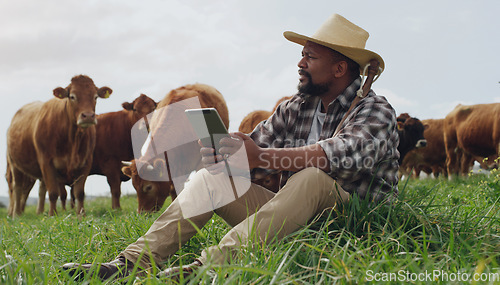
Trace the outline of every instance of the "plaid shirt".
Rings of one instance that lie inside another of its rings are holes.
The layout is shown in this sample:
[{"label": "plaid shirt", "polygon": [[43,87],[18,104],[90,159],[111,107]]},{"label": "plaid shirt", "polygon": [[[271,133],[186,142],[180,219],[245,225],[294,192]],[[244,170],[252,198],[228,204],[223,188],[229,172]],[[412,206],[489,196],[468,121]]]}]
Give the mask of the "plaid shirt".
[{"label": "plaid shirt", "polygon": [[[387,197],[389,193],[397,196],[398,170],[398,163],[399,153],[397,149],[399,142],[399,137],[397,132],[395,111],[384,97],[376,95],[373,90],[353,108],[344,122],[340,131],[334,138],[333,135],[338,125],[348,110],[361,84],[359,77],[335,99],[329,104],[318,144],[322,147],[330,162],[330,170],[329,175],[346,191],[350,193],[357,193],[362,198],[368,197],[375,201],[379,201]],[[301,147],[308,144],[307,139],[309,135],[317,106],[320,102],[320,97],[303,94],[297,94],[289,100],[282,103],[271,117],[257,126],[250,136],[260,147],[281,148]],[[282,175],[281,185],[284,185],[293,172],[285,171]]]}]

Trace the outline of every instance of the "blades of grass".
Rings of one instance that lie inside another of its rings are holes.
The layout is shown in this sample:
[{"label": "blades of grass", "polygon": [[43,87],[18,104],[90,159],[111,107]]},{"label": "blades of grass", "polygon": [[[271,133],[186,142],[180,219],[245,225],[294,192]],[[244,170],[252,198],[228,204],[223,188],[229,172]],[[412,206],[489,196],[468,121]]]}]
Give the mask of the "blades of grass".
[{"label": "blades of grass", "polygon": [[304,245],[299,245],[298,249],[294,251],[293,255],[289,258],[288,257],[292,248],[291,246],[285,253],[273,277],[270,282],[270,284],[274,284],[277,282],[277,278],[281,275],[284,269],[289,266],[289,264],[293,261],[295,257],[303,246]]}]

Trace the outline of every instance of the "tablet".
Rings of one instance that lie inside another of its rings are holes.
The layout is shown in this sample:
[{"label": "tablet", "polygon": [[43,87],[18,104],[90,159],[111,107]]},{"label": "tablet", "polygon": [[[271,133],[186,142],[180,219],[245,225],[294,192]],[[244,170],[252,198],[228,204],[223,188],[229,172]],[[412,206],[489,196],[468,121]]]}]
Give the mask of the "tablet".
[{"label": "tablet", "polygon": [[203,108],[199,109],[188,109],[184,111],[195,132],[204,147],[211,147],[215,149],[217,154],[219,153],[219,147],[220,149],[219,141],[224,137],[229,137],[228,132],[217,111],[215,108]]}]

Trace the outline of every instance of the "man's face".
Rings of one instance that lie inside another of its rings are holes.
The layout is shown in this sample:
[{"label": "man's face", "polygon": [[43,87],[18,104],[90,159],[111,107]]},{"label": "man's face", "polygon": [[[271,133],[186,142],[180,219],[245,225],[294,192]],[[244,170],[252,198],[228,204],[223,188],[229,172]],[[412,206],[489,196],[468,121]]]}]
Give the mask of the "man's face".
[{"label": "man's face", "polygon": [[317,96],[325,93],[329,91],[330,87],[333,82],[334,76],[333,60],[332,53],[330,49],[321,45],[311,42],[307,42],[302,51],[302,59],[298,62],[299,72],[299,83],[298,88],[299,92]]}]

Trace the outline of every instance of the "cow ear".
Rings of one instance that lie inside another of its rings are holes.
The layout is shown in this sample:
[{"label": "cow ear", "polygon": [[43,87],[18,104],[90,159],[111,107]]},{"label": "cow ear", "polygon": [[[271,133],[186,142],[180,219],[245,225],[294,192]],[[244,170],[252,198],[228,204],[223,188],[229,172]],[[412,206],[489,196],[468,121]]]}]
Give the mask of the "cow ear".
[{"label": "cow ear", "polygon": [[398,121],[397,124],[397,128],[399,131],[403,131],[404,129],[404,123],[400,121]]},{"label": "cow ear", "polygon": [[134,108],[134,107],[133,103],[128,102],[124,102],[123,104],[122,102],[122,107],[126,110],[132,111]]},{"label": "cow ear", "polygon": [[423,124],[424,126],[424,130],[427,130],[428,129],[430,125],[428,124]]},{"label": "cow ear", "polygon": [[122,170],[123,174],[124,174],[129,177],[132,178],[132,171],[130,166],[123,166],[121,170]]},{"label": "cow ear", "polygon": [[66,98],[70,95],[69,94],[68,90],[61,87],[58,87],[53,90],[53,95],[58,98],[61,99]]},{"label": "cow ear", "polygon": [[109,98],[109,97],[112,93],[113,92],[111,88],[107,87],[103,87],[99,88],[97,93],[99,97],[104,98],[104,99]]}]

